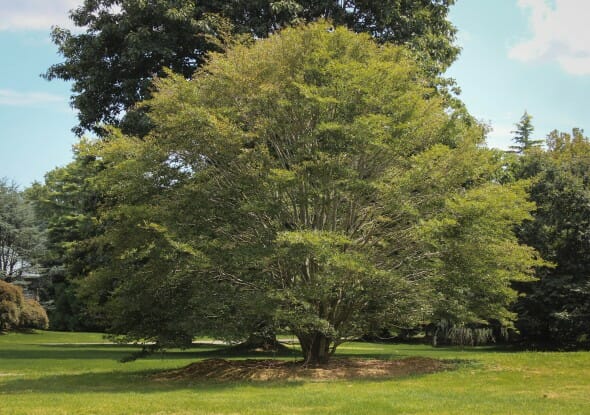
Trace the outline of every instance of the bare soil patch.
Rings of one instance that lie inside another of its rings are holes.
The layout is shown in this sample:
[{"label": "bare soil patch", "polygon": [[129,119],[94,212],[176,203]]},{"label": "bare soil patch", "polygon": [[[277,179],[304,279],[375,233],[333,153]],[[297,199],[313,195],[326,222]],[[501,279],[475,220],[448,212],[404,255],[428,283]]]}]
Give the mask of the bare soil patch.
[{"label": "bare soil patch", "polygon": [[452,363],[424,357],[411,357],[397,360],[354,359],[346,358],[333,358],[327,365],[315,366],[304,365],[303,362],[252,359],[240,360],[210,359],[194,363],[180,369],[168,371],[155,375],[154,379],[161,381],[178,380],[211,381],[221,382],[246,380],[251,381],[296,380],[312,380],[316,381],[354,379],[393,378],[432,373],[452,368]]}]

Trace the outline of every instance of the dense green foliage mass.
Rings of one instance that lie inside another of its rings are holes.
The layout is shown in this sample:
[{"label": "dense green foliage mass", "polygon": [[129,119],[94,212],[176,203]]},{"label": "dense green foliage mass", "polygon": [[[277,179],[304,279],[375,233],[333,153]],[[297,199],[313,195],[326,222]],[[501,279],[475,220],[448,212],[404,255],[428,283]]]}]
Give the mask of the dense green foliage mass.
[{"label": "dense green foliage mass", "polygon": [[590,344],[590,143],[581,130],[575,129],[571,134],[554,131],[548,136],[546,152],[541,150],[526,152],[518,161],[514,169],[519,177],[535,177],[531,191],[531,198],[537,205],[533,221],[527,221],[519,231],[521,241],[536,248],[546,259],[554,263],[555,267],[539,269],[537,273],[539,280],[535,282],[519,285],[525,296],[519,300],[516,309],[519,315],[518,325],[526,341],[567,346],[581,346]]},{"label": "dense green foliage mass", "polygon": [[[143,135],[152,127],[143,110],[135,107],[136,103],[150,96],[152,78],[165,75],[164,67],[189,79],[211,51],[223,51],[230,43],[244,39],[242,35],[261,38],[283,27],[325,17],[339,24],[345,24],[357,31],[367,32],[384,42],[392,42],[409,46],[420,59],[422,66],[432,74],[440,74],[455,58],[458,48],[453,45],[455,30],[446,17],[452,1],[395,1],[378,3],[363,1],[279,1],[195,2],[191,0],[175,1],[100,0],[86,1],[70,15],[74,23],[84,29],[83,33],[54,28],[53,38],[65,60],[51,67],[46,74],[47,79],[57,78],[74,81],[72,103],[78,112],[80,122],[75,131],[80,134],[87,129],[104,135],[104,124],[119,124],[126,132]],[[104,251],[96,254],[94,245],[82,241],[101,232],[96,216],[96,206],[101,197],[96,189],[91,190],[92,176],[100,164],[75,154],[76,162],[48,174],[44,189],[38,187],[33,193],[45,226],[49,229],[48,251],[43,261],[53,282],[49,295],[56,301],[51,320],[54,329],[82,329],[97,328],[96,322],[85,313],[85,306],[75,294],[72,283],[106,258]]]},{"label": "dense green foliage mass", "polygon": [[113,130],[107,139],[81,145],[79,154],[99,160],[103,168],[92,181],[102,198],[98,219],[104,231],[92,241],[110,256],[82,282],[82,291],[114,333],[133,339],[153,340],[160,346],[187,344],[197,332],[237,339],[246,336],[262,321],[295,334],[308,362],[324,362],[343,340],[394,325],[411,326],[438,317],[462,321],[512,320],[507,308],[515,296],[509,281],[528,279],[535,261],[533,249],[520,245],[512,231],[532,210],[522,183],[501,186],[496,179],[503,172],[500,155],[478,146],[483,130],[468,117],[448,110],[431,92],[430,82],[405,48],[378,45],[368,36],[318,23],[307,28],[289,29],[251,46],[238,46],[214,58],[190,81],[173,74],[157,83],[158,91],[147,104],[154,129],[142,140]]},{"label": "dense green foliage mass", "polygon": [[133,108],[136,103],[150,96],[150,85],[155,76],[164,76],[165,68],[190,79],[195,70],[202,65],[209,53],[223,51],[236,36],[245,35],[256,38],[263,38],[283,27],[296,23],[308,22],[323,18],[331,19],[335,24],[343,24],[356,31],[369,33],[381,41],[406,45],[420,57],[423,65],[433,76],[440,75],[455,59],[459,49],[454,45],[455,29],[446,18],[453,0],[386,1],[348,0],[288,0],[274,1],[248,0],[230,1],[208,0],[85,0],[82,5],[70,14],[74,24],[85,31],[79,33],[56,27],[51,35],[65,61],[49,68],[45,78],[73,81],[72,106],[78,110],[79,124],[74,130],[80,135],[87,129],[104,135],[103,124],[119,124],[128,132],[143,134],[150,128],[148,120]]},{"label": "dense green foliage mass", "polygon": [[27,190],[27,196],[33,204],[38,222],[45,230],[45,249],[39,260],[50,283],[46,295],[48,299],[54,302],[50,311],[52,328],[58,330],[86,330],[99,328],[96,323],[85,311],[85,307],[76,296],[75,289],[75,281],[81,277],[87,275],[104,257],[89,240],[101,231],[95,219],[100,196],[92,186],[92,180],[101,167],[93,157],[85,157],[75,152],[73,162],[64,167],[58,168],[46,174],[44,184],[36,183]]}]

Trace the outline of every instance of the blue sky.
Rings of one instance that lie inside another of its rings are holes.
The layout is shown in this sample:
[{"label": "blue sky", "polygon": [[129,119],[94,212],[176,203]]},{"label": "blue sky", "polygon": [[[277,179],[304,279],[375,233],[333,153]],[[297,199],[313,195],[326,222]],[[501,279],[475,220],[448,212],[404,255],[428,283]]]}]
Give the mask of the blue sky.
[{"label": "blue sky", "polygon": [[470,112],[479,119],[492,125],[493,130],[488,137],[488,146],[506,148],[511,144],[512,130],[525,110],[534,117],[535,135],[543,139],[552,130],[569,131],[574,127],[584,128],[590,133],[590,25],[590,0],[500,0],[492,1],[470,0],[459,0],[451,12],[451,19],[459,29],[458,42],[463,49],[460,57],[451,68],[448,74],[456,79],[462,90],[461,96]]},{"label": "blue sky", "polygon": [[[511,131],[525,109],[534,116],[535,136],[542,138],[553,129],[568,131],[573,127],[584,128],[590,132],[590,28],[590,0],[458,0],[451,13],[451,19],[459,30],[459,44],[463,48],[461,56],[447,74],[455,79],[462,90],[462,98],[472,114],[494,127],[487,140],[490,147],[506,148],[510,145]],[[76,114],[69,106],[70,85],[61,81],[47,82],[39,76],[52,64],[61,60],[49,38],[50,26],[69,26],[67,12],[78,5],[82,0],[0,0],[0,55],[3,61],[0,67],[0,177],[6,177],[25,187],[35,180],[41,181],[46,172],[71,161],[71,146],[78,140],[69,129],[76,124]]]}]

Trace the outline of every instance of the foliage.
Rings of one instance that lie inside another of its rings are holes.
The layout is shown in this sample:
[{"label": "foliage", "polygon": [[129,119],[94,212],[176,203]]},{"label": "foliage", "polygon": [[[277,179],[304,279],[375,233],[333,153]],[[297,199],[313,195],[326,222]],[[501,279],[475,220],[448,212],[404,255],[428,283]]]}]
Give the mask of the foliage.
[{"label": "foliage", "polygon": [[404,48],[378,45],[368,36],[318,23],[307,28],[290,29],[250,46],[237,46],[223,55],[217,55],[190,82],[174,74],[158,82],[158,91],[148,104],[154,129],[142,140],[113,131],[108,138],[86,146],[84,154],[99,158],[104,167],[93,183],[104,198],[99,219],[105,231],[93,241],[109,250],[112,260],[99,265],[83,283],[83,293],[105,317],[113,333],[162,345],[185,344],[197,333],[211,333],[231,339],[246,335],[263,320],[295,333],[309,362],[324,362],[343,340],[391,325],[412,325],[447,311],[460,321],[510,320],[506,307],[515,296],[508,286],[511,279],[526,279],[535,262],[532,249],[518,246],[510,228],[529,216],[532,205],[526,201],[522,183],[506,187],[492,182],[500,169],[496,153],[478,148],[482,128],[444,107],[440,99],[430,96],[429,82]]},{"label": "foliage", "polygon": [[462,324],[457,325],[450,323],[446,320],[442,320],[435,325],[432,341],[434,346],[447,344],[463,346],[479,346],[495,342],[495,338],[493,328],[486,326],[478,326]]},{"label": "foliage", "polygon": [[18,327],[20,320],[20,310],[22,309],[24,301],[21,288],[1,280],[0,280],[0,331],[6,331]]},{"label": "foliage", "polygon": [[521,154],[534,148],[538,148],[543,142],[543,140],[532,139],[532,136],[534,129],[532,122],[532,116],[525,111],[519,122],[515,124],[516,130],[511,132],[514,134],[513,141],[517,144],[509,147],[515,152]]},{"label": "foliage", "polygon": [[590,143],[581,130],[575,129],[571,134],[554,131],[548,137],[548,150],[531,152],[520,159],[514,169],[519,177],[535,177],[531,191],[531,198],[537,205],[533,220],[525,222],[518,232],[522,242],[534,247],[548,260],[554,263],[555,267],[542,267],[537,274],[539,281],[518,286],[525,296],[520,298],[516,308],[519,315],[518,325],[526,341],[540,343],[550,343],[567,346],[589,345],[590,333],[590,178]]},{"label": "foliage", "polygon": [[[81,7],[72,11],[70,17],[75,25],[86,30],[81,34],[57,27],[53,29],[52,38],[66,61],[50,67],[45,75],[47,79],[61,79],[74,82],[73,87],[72,106],[77,109],[80,123],[73,131],[80,134],[85,130],[102,133],[102,123],[117,123],[121,115],[130,110],[135,103],[149,96],[149,88],[153,77],[162,73],[162,68],[166,67],[187,77],[191,76],[197,66],[202,63],[208,52],[222,50],[228,24],[218,17],[210,15],[193,1],[186,0],[180,1],[158,0],[143,1],[135,0],[85,0]],[[126,120],[134,131],[140,133],[148,127],[140,113],[131,112]]]},{"label": "foliage", "polygon": [[0,331],[5,331],[22,328],[33,328],[46,329],[48,325],[48,320],[46,312],[37,301],[30,299],[25,299],[21,288],[12,284],[0,280]]},{"label": "foliage", "polygon": [[294,23],[313,22],[321,18],[326,19],[337,25],[343,25],[358,33],[368,33],[380,41],[406,46],[417,54],[431,76],[441,75],[457,56],[460,49],[454,45],[456,30],[447,19],[449,8],[456,2],[452,0],[419,0],[410,2],[397,0],[390,0],[378,2],[370,0],[287,0],[271,2],[243,0],[232,4],[224,4],[219,10],[215,7],[213,11],[229,18],[235,26],[238,33],[253,33],[258,39]]},{"label": "foliage", "polygon": [[25,199],[15,184],[10,184],[4,179],[0,179],[0,279],[12,281],[18,278],[33,265],[42,248],[42,236],[35,223],[34,213],[30,205]]},{"label": "foliage", "polygon": [[[472,147],[457,151],[438,145],[414,158],[414,168],[403,174],[398,174],[402,191],[390,202],[395,212],[407,210],[420,224],[419,231],[428,245],[425,249],[426,257],[431,263],[439,277],[432,280],[434,291],[434,321],[447,321],[451,324],[460,325],[464,323],[484,323],[492,318],[507,326],[514,319],[514,315],[504,307],[516,299],[516,292],[510,289],[510,281],[530,281],[533,273],[532,265],[542,266],[544,262],[537,258],[534,249],[519,243],[513,232],[514,226],[531,217],[530,213],[534,205],[527,201],[526,182],[520,182],[509,185],[499,185],[499,177],[503,177],[502,156],[498,152]],[[416,255],[415,248],[413,254],[406,257],[405,261]]]},{"label": "foliage", "polygon": [[44,184],[34,183],[27,191],[27,196],[34,208],[38,219],[46,234],[46,250],[39,260],[45,270],[44,276],[51,281],[45,300],[51,300],[53,304],[50,310],[52,328],[60,330],[80,330],[97,329],[96,322],[87,314],[85,305],[75,295],[75,281],[82,276],[104,259],[104,255],[90,243],[90,238],[100,232],[95,219],[97,207],[100,201],[100,195],[92,188],[92,179],[100,169],[100,163],[92,157],[85,157],[75,150],[74,161],[64,167],[57,168],[46,174]]},{"label": "foliage", "polygon": [[47,314],[44,308],[36,301],[32,299],[25,299],[23,307],[21,312],[20,319],[20,327],[28,329],[47,329],[49,326],[49,319]]},{"label": "foliage", "polygon": [[50,67],[45,75],[46,79],[61,79],[73,82],[71,103],[78,111],[79,125],[73,129],[79,136],[87,129],[105,135],[104,124],[119,124],[126,132],[143,135],[150,129],[149,121],[142,112],[134,109],[134,104],[151,96],[151,83],[154,78],[164,76],[166,68],[189,79],[211,52],[223,51],[232,40],[244,34],[257,38],[262,38],[292,23],[311,22],[323,17],[333,20],[335,24],[344,24],[358,32],[367,32],[384,42],[391,42],[408,46],[415,52],[432,75],[439,75],[454,61],[459,49],[453,45],[456,30],[446,18],[453,0],[386,1],[348,0],[298,0],[267,1],[255,0],[224,1],[212,0],[195,2],[191,0],[85,0],[81,7],[71,12],[72,23],[85,31],[80,33],[57,27],[53,29],[52,37],[65,61]]}]

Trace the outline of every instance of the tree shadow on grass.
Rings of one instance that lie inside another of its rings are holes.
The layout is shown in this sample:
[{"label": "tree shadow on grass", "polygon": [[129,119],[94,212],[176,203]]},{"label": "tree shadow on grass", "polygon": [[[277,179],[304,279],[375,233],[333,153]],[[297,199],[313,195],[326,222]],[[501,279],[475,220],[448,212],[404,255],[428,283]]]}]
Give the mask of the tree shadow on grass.
[{"label": "tree shadow on grass", "polygon": [[[140,351],[142,346],[134,345],[110,344],[35,344],[28,348],[16,346],[9,348],[3,347],[0,351],[0,360],[7,359],[17,359],[30,360],[45,359],[68,360],[113,360],[118,361]],[[185,350],[172,350],[164,352],[156,352],[146,357],[149,359],[165,359],[169,360],[178,359],[200,359],[218,353],[218,349],[223,349],[224,346],[204,344],[199,344]]]},{"label": "tree shadow on grass", "polygon": [[[49,393],[72,394],[97,393],[122,394],[129,393],[158,393],[188,389],[203,391],[214,391],[234,388],[244,384],[244,382],[240,382],[172,381],[163,382],[154,380],[152,376],[164,371],[150,370],[131,372],[108,372],[100,373],[92,372],[80,374],[69,374],[53,375],[30,379],[15,376],[4,380],[0,385],[0,395],[27,393]],[[285,383],[273,385],[287,387],[296,383]]]},{"label": "tree shadow on grass", "polygon": [[[294,388],[317,380],[296,378],[290,379],[276,379],[266,380],[237,378],[239,379],[207,378],[188,378],[170,379],[165,377],[174,369],[151,370],[133,371],[90,372],[79,374],[65,374],[51,375],[30,379],[17,375],[5,378],[0,383],[0,395],[6,396],[11,394],[32,393],[75,394],[102,393],[113,394],[124,394],[128,393],[147,394],[187,390],[198,392],[212,392],[229,390],[245,386],[259,388]],[[423,373],[408,373],[393,377],[386,376],[370,378],[362,376],[340,379],[328,379],[327,382],[376,382],[393,381],[402,382],[408,379],[414,379],[432,375],[437,371]],[[443,370],[456,370],[462,362]]]},{"label": "tree shadow on grass", "polygon": [[[121,361],[141,351],[141,346],[137,345],[113,344],[36,344],[25,347],[15,346],[10,348],[4,347],[0,349],[0,360],[17,359],[32,361],[40,359],[69,360],[106,360]],[[279,351],[245,351],[236,349],[230,346],[210,343],[195,343],[189,348],[183,350],[173,349],[162,352],[156,352],[140,357],[140,359],[167,360],[198,360],[210,358],[241,359],[264,359],[275,358],[301,360],[301,353],[298,347],[284,348]],[[444,359],[454,359],[460,349],[453,347],[445,347],[421,349],[400,345],[390,350],[385,350],[381,348],[356,349],[354,343],[351,348],[340,347],[337,353],[338,357],[387,360],[425,354],[432,357]],[[488,348],[465,349],[466,352],[489,353],[512,353],[518,351],[506,348]]]},{"label": "tree shadow on grass", "polygon": [[[263,381],[238,379],[228,380],[201,378],[166,379],[165,374],[172,369],[130,371],[125,369],[125,364],[121,362],[121,369],[105,372],[92,372],[73,374],[59,374],[43,376],[31,379],[18,375],[4,377],[0,383],[0,394],[14,394],[27,392],[76,394],[81,393],[156,393],[186,389],[202,391],[211,391],[229,389],[246,385],[260,387],[292,387],[308,381],[297,379]],[[40,347],[25,349],[14,348],[0,350],[0,359],[27,359],[34,365],[34,359],[69,359],[88,360],[97,359],[118,360],[138,350],[137,346],[129,346],[113,344],[73,345],[35,345]],[[279,354],[270,352],[232,353],[231,347],[215,344],[196,344],[188,350],[172,350],[163,354],[159,353],[151,355],[146,359],[173,361],[177,360],[200,361],[207,359],[261,359],[278,358],[295,362],[301,360],[299,352],[296,348]],[[337,358],[372,359],[388,360],[412,355],[411,350],[398,356],[385,353],[381,350],[359,353],[338,353]],[[469,365],[473,362],[444,359],[446,363],[452,363],[453,368],[458,368],[464,365]],[[357,380],[377,382],[392,378],[360,379],[353,378]],[[425,374],[410,374],[409,377],[429,376]],[[394,378],[400,382],[409,376]]]},{"label": "tree shadow on grass", "polygon": [[92,348],[93,349],[76,349],[78,348],[66,349],[46,350],[37,348],[33,349],[17,349],[19,348],[9,349],[0,349],[0,361],[5,360],[13,360],[17,359],[31,361],[31,365],[36,360],[43,360],[47,359],[60,360],[117,360],[126,354],[130,353],[131,350],[127,351]]},{"label": "tree shadow on grass", "polygon": [[[4,360],[15,359],[31,361],[43,359],[64,360],[109,360],[120,361],[141,351],[141,345],[105,344],[35,344],[28,347],[17,345],[10,348],[6,347],[0,348],[0,361]],[[169,360],[198,360],[208,358],[293,358],[301,356],[297,350],[284,350],[278,353],[270,351],[262,352],[237,352],[228,346],[202,343],[204,344],[195,344],[189,348],[182,350],[175,349],[152,353],[145,356],[140,359]]]},{"label": "tree shadow on grass", "polygon": [[[459,352],[485,354],[512,354],[527,351],[527,349],[514,345],[505,345],[501,344],[499,345],[473,346],[429,346],[428,352],[433,354],[433,355],[449,353],[455,353]],[[407,351],[409,353],[416,350],[408,346],[400,345],[399,350]]]}]

